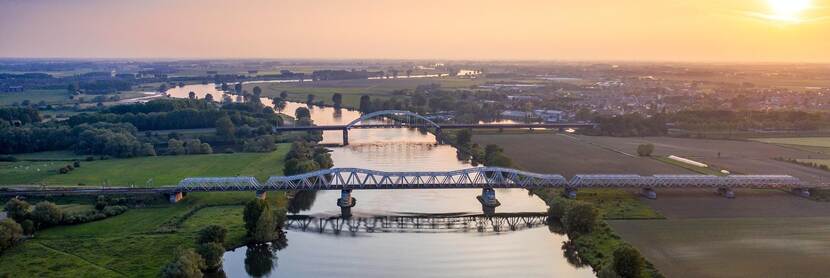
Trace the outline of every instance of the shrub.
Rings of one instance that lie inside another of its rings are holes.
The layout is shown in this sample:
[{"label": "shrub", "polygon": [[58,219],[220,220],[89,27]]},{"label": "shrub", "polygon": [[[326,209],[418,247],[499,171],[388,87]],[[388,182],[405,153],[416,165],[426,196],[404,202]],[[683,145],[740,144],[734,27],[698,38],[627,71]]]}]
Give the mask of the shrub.
[{"label": "shrub", "polygon": [[551,219],[561,220],[564,216],[569,207],[569,201],[561,198],[555,198],[548,209],[548,217]]},{"label": "shrub", "polygon": [[76,168],[80,168],[81,166],[80,161],[77,160],[73,162],[73,167]]},{"label": "shrub", "polygon": [[614,271],[622,278],[638,278],[642,276],[643,269],[645,268],[645,260],[637,250],[629,245],[621,245],[613,252],[613,261],[612,266]]},{"label": "shrub", "polygon": [[578,202],[569,209],[566,212],[562,222],[569,235],[579,236],[579,235],[591,233],[599,218],[599,214],[596,208],[591,204],[582,202]]},{"label": "shrub", "polygon": [[17,198],[11,198],[5,205],[5,210],[8,216],[18,222],[21,222],[28,218],[30,212],[31,206],[28,202]]},{"label": "shrub", "polygon": [[85,161],[93,161],[96,159],[92,156],[87,156],[85,159]]},{"label": "shrub", "polygon": [[98,195],[96,201],[95,206],[96,210],[103,210],[109,204],[107,199],[106,196],[100,195]]},{"label": "shrub", "polygon": [[22,238],[23,234],[23,230],[21,226],[16,222],[12,219],[5,219],[0,222],[0,252],[1,252],[11,247],[15,244]]},{"label": "shrub", "polygon": [[30,235],[34,234],[35,228],[34,222],[31,220],[27,219],[20,223],[23,230],[24,235]]},{"label": "shrub", "polygon": [[226,228],[218,225],[210,225],[200,230],[197,239],[197,243],[203,244],[206,243],[215,243],[224,244],[226,237],[228,232]]},{"label": "shrub", "polygon": [[123,206],[108,206],[104,208],[103,213],[108,217],[114,216],[117,215],[124,213],[127,209],[127,207]]},{"label": "shrub", "polygon": [[54,225],[61,223],[63,216],[62,211],[53,203],[47,201],[43,201],[36,204],[31,214],[31,218],[33,219],[39,228]]},{"label": "shrub", "polygon": [[648,144],[642,144],[638,145],[637,150],[638,155],[641,156],[645,157],[647,156],[651,156],[654,150],[654,145],[650,143],[646,143]]},{"label": "shrub", "polygon": [[70,171],[69,170],[66,166],[62,167],[57,171],[61,174],[66,174]]},{"label": "shrub", "polygon": [[201,256],[205,263],[205,270],[213,271],[217,270],[221,267],[222,263],[222,258],[225,250],[221,244],[214,242],[201,243],[197,249],[197,253]]},{"label": "shrub", "polygon": [[205,263],[202,257],[193,250],[192,249],[188,249],[181,252],[181,253],[176,259],[165,266],[162,270],[160,275],[161,277],[180,278],[202,277],[203,275],[201,269],[205,269]]}]

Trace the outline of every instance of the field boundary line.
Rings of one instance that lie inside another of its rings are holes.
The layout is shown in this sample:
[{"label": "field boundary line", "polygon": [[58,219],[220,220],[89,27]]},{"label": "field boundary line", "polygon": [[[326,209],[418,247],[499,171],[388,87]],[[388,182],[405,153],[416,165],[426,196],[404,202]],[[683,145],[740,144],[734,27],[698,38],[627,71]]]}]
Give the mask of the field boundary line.
[{"label": "field boundary line", "polygon": [[109,271],[117,274],[124,277],[128,276],[125,274],[110,268],[99,265],[87,259],[77,255],[73,254],[54,248],[43,243],[38,242],[37,244],[47,249],[58,253],[63,255],[77,258],[97,268]]}]

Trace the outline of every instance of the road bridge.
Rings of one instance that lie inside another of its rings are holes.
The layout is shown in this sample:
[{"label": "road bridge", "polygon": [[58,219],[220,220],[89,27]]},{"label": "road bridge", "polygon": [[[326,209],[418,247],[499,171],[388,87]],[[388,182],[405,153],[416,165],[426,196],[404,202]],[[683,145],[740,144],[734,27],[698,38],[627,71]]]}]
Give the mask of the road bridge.
[{"label": "road bridge", "polygon": [[[350,129],[368,129],[391,128],[410,128],[433,129],[436,134],[440,134],[441,130],[452,129],[508,129],[513,128],[532,129],[536,128],[541,129],[555,129],[562,130],[570,128],[576,129],[583,128],[594,128],[596,124],[586,123],[526,123],[504,124],[439,124],[421,115],[409,111],[395,110],[385,110],[366,114],[345,125],[327,125],[305,126],[282,126],[273,128],[275,132],[299,131],[328,131],[337,130],[343,132],[343,144],[348,146],[348,133]],[[369,123],[373,119],[391,119],[392,121],[388,123]]]}]

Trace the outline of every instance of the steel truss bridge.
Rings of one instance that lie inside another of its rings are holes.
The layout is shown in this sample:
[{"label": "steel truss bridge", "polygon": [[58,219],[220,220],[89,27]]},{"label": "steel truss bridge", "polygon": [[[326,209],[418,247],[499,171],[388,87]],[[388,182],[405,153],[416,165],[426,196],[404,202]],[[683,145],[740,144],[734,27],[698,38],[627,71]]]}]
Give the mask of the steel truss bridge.
[{"label": "steel truss bridge", "polygon": [[193,177],[184,179],[172,190],[178,192],[209,191],[264,191],[287,190],[342,190],[365,189],[439,189],[462,188],[557,188],[570,189],[593,188],[731,188],[787,189],[804,187],[800,179],[787,175],[737,175],[721,176],[699,175],[657,175],[651,176],[629,175],[577,175],[569,180],[559,174],[541,174],[506,168],[492,167],[479,167],[453,171],[411,172],[392,172],[355,168],[334,168],[291,176],[273,176],[263,183],[252,177]]},{"label": "steel truss bridge", "polygon": [[[528,123],[506,124],[439,124],[421,115],[409,111],[397,110],[385,110],[366,114],[345,125],[294,126],[282,126],[273,128],[275,132],[292,131],[315,131],[338,130],[343,132],[343,141],[344,145],[348,145],[348,130],[353,129],[394,128],[413,128],[434,129],[436,133],[440,133],[442,129],[467,129],[472,128],[479,129],[532,128],[560,129],[575,128],[594,128],[595,124],[585,123]],[[381,123],[370,123],[371,119],[388,119],[392,121]]]},{"label": "steel truss bridge", "polygon": [[288,215],[283,227],[291,230],[307,232],[326,233],[338,235],[345,231],[354,234],[360,232],[370,233],[379,232],[387,233],[391,232],[402,233],[438,233],[461,232],[501,232],[516,231],[547,225],[547,213],[534,213],[462,214],[446,214],[367,216],[355,216],[347,218],[336,216]]}]

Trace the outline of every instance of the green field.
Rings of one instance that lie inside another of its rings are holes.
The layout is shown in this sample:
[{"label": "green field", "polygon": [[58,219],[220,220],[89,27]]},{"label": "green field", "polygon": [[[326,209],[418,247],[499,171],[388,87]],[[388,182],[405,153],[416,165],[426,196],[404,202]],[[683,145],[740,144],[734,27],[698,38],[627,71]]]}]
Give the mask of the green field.
[{"label": "green field", "polygon": [[98,160],[89,162],[81,161],[81,167],[67,174],[58,174],[56,170],[68,162],[53,161],[35,162],[24,161],[20,162],[0,162],[0,184],[94,185],[116,185],[123,186],[130,185],[143,186],[148,184],[148,180],[152,179],[152,185],[156,186],[177,184],[181,179],[191,176],[253,176],[259,179],[265,179],[269,176],[280,173],[281,169],[282,158],[289,149],[289,144],[280,144],[276,152],[268,153],[245,153],[175,156],[139,157],[141,158]]},{"label": "green field", "polygon": [[83,160],[88,156],[84,155],[78,155],[71,151],[46,151],[44,152],[27,153],[21,154],[17,154],[11,155],[20,160],[43,161],[64,161]]},{"label": "green field", "polygon": [[[162,266],[174,258],[177,249],[195,246],[195,238],[197,231],[210,224],[225,226],[229,231],[226,248],[241,244],[245,233],[242,218],[243,203],[255,197],[252,192],[219,192],[217,193],[193,193],[178,204],[147,208],[132,209],[121,215],[94,222],[78,225],[49,228],[38,233],[36,237],[5,252],[0,258],[0,277],[144,277],[156,277]],[[277,206],[284,206],[285,196],[280,192],[269,192],[269,199]]]},{"label": "green field", "polygon": [[332,104],[331,98],[334,93],[339,93],[343,95],[343,107],[357,108],[359,104],[359,98],[363,95],[369,95],[374,98],[388,98],[392,96],[393,91],[406,89],[413,90],[419,85],[426,85],[434,83],[440,84],[443,89],[468,89],[472,86],[485,83],[485,79],[472,79],[450,78],[444,78],[424,78],[369,80],[345,80],[298,83],[270,83],[246,84],[243,90],[252,91],[254,86],[259,86],[262,90],[264,96],[272,97],[277,96],[283,91],[287,91],[289,95],[288,99],[292,101],[305,102],[308,94],[315,94],[315,102],[321,100],[328,105]]},{"label": "green field", "polygon": [[69,93],[65,90],[26,90],[22,92],[0,92],[0,106],[8,106],[17,103],[19,104],[25,100],[29,100],[32,104],[36,104],[41,101],[44,101],[48,104],[58,104],[65,103],[69,101],[68,97]]}]

